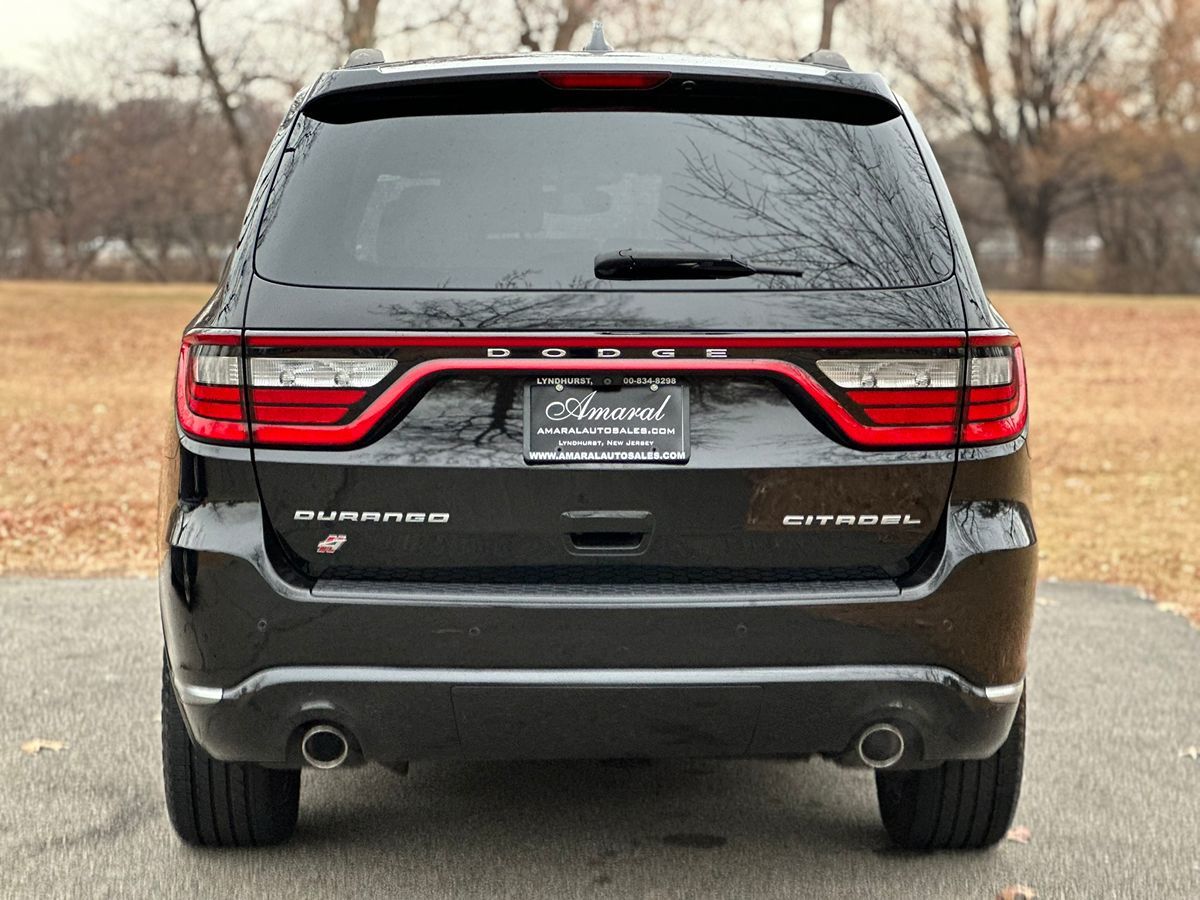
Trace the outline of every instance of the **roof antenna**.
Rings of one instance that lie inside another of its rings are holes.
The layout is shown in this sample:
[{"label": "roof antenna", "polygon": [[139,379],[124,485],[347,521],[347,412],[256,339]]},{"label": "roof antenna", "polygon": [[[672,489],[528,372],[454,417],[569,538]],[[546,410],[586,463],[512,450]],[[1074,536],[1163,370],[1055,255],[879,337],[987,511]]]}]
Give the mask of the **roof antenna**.
[{"label": "roof antenna", "polygon": [[586,52],[596,54],[601,54],[613,51],[615,49],[605,38],[602,22],[598,19],[592,21],[592,33],[588,44],[582,49]]}]

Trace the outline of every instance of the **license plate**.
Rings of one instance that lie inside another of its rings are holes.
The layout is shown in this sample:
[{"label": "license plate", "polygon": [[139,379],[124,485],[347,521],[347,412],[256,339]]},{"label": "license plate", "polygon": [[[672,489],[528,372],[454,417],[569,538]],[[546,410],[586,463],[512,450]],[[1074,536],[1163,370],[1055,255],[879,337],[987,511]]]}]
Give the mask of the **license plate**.
[{"label": "license plate", "polygon": [[593,378],[589,376],[540,376],[526,385],[524,455],[528,463],[584,462],[685,463],[690,453],[688,427],[688,388],[673,377],[635,376]]}]

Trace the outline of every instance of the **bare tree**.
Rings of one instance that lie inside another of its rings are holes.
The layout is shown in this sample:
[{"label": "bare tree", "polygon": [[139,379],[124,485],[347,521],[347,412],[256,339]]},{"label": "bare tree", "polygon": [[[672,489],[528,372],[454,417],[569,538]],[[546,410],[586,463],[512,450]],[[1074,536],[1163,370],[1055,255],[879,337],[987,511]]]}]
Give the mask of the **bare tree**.
[{"label": "bare tree", "polygon": [[834,22],[836,11],[846,0],[822,0],[821,7],[821,23],[818,49],[830,49],[832,45]]},{"label": "bare tree", "polygon": [[376,26],[380,1],[376,0],[338,0],[341,16],[341,30],[343,38],[343,49],[347,54],[356,48],[377,47]]},{"label": "bare tree", "polygon": [[8,112],[0,118],[0,206],[22,238],[23,250],[16,262],[17,274],[34,277],[56,274],[74,278],[83,273],[99,249],[86,239],[90,236],[81,225],[78,210],[77,181],[72,178],[72,172],[86,143],[87,126],[93,108],[81,102],[64,99],[41,105],[27,105]]},{"label": "bare tree", "polygon": [[[941,38],[933,51],[920,37],[875,34],[874,49],[916,83],[924,97],[977,141],[987,167],[1000,188],[1007,215],[1018,244],[1026,287],[1039,288],[1044,284],[1047,239],[1056,218],[1084,198],[1078,180],[1087,163],[1088,140],[1072,124],[1088,94],[1096,88],[1106,66],[1108,43],[1120,29],[1131,0],[1004,0],[1003,4],[986,0],[940,0],[931,10]],[[907,3],[902,12],[906,17],[913,8]]]},{"label": "bare tree", "polygon": [[1200,141],[1196,127],[1200,111],[1197,89],[1200,79],[1200,0],[1146,0],[1137,6],[1136,31],[1142,38],[1123,61],[1124,82],[1129,88],[1116,99],[1103,93],[1086,107],[1083,125],[1092,136],[1095,161],[1088,184],[1090,224],[1102,242],[1100,276],[1106,288],[1124,290],[1196,290],[1200,284],[1200,255],[1195,252],[1196,233],[1200,230]]},{"label": "bare tree", "polygon": [[190,30],[201,64],[203,76],[210,87],[233,144],[237,161],[238,171],[246,196],[252,192],[257,168],[251,149],[251,142],[245,126],[241,120],[231,91],[206,40],[202,4],[197,0],[187,0],[190,7]]},{"label": "bare tree", "polygon": [[597,13],[598,0],[513,0],[518,26],[517,40],[520,47],[533,51],[547,50],[560,51],[571,49],[575,33]]}]

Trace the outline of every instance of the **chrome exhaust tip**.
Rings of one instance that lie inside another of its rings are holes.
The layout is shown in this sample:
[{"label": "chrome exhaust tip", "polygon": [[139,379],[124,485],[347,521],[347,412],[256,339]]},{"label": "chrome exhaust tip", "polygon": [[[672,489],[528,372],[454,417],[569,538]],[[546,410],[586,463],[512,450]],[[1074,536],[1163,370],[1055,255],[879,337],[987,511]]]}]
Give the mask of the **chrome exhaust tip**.
[{"label": "chrome exhaust tip", "polygon": [[304,760],[311,766],[321,769],[333,769],[345,762],[348,756],[349,748],[347,739],[341,730],[331,725],[320,724],[310,727],[302,738],[301,749]]},{"label": "chrome exhaust tip", "polygon": [[905,748],[905,741],[901,730],[888,723],[879,723],[866,729],[858,740],[857,749],[859,759],[867,766],[874,769],[883,769],[892,766],[902,758]]}]

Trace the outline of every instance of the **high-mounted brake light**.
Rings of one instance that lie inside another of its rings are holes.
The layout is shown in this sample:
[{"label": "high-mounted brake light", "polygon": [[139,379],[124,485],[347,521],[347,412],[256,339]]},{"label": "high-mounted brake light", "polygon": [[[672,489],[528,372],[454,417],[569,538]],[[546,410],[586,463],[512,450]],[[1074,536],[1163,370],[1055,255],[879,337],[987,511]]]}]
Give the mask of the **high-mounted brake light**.
[{"label": "high-mounted brake light", "polygon": [[543,71],[538,74],[545,81],[556,88],[567,90],[646,90],[654,88],[666,82],[672,75],[668,72],[611,72],[593,71],[589,72]]}]

